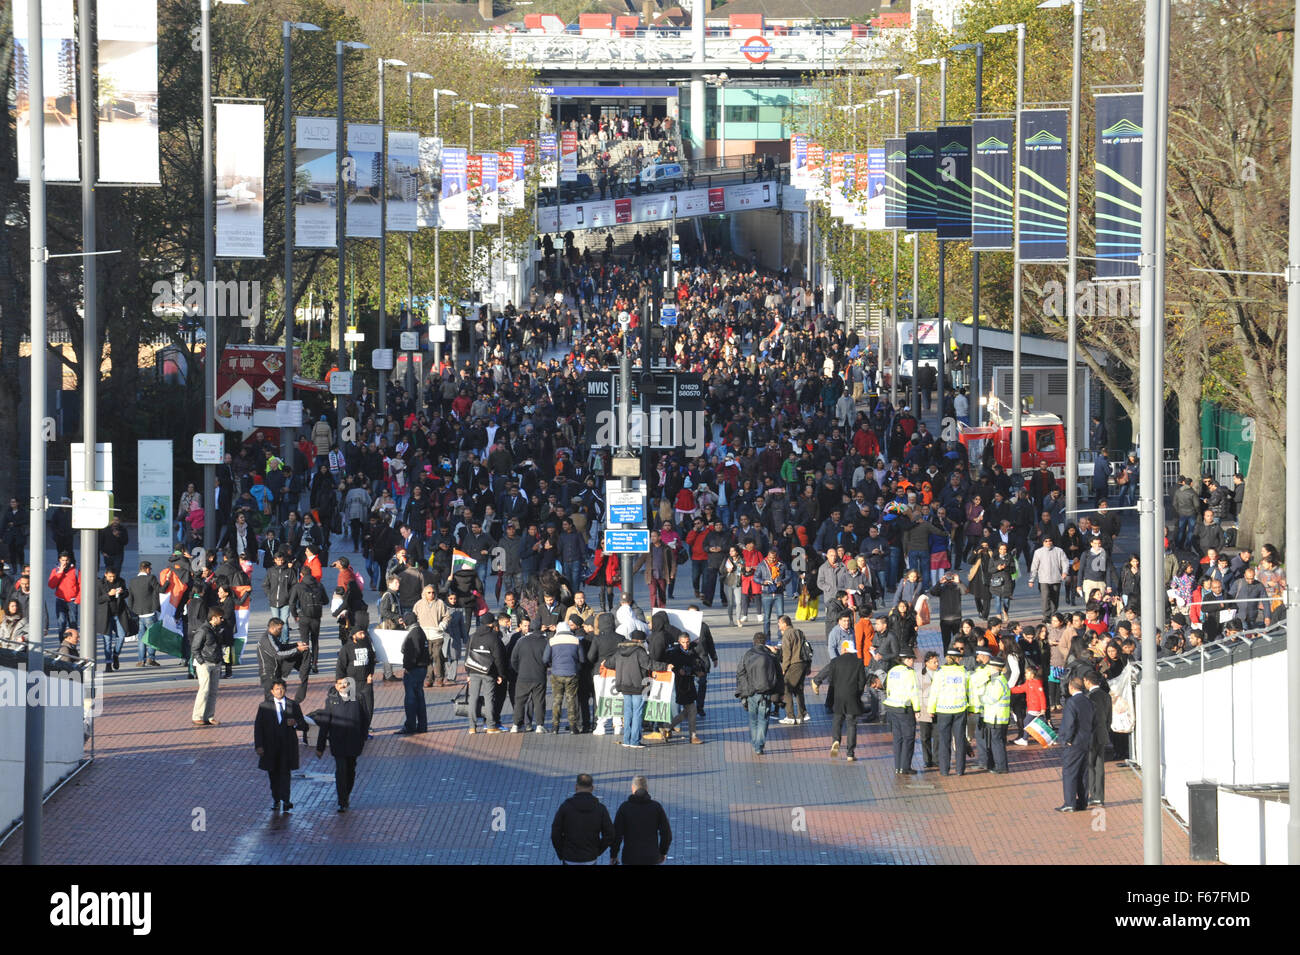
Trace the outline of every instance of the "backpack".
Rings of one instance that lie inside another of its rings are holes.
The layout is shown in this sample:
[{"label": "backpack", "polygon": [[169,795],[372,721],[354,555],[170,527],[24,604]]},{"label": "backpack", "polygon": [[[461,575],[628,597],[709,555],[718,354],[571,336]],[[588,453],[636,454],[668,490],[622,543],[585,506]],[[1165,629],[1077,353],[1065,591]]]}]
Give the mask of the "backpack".
[{"label": "backpack", "polygon": [[800,641],[799,656],[799,661],[807,665],[811,665],[814,657],[814,652],[812,644],[802,632],[797,630],[796,633]]}]

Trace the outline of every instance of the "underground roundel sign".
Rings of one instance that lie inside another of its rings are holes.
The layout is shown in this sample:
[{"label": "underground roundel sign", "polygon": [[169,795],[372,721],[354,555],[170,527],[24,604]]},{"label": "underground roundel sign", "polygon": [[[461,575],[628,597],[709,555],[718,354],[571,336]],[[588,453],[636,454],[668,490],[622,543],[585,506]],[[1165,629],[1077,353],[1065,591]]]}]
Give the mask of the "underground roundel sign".
[{"label": "underground roundel sign", "polygon": [[773,47],[768,44],[763,36],[757,34],[747,39],[740,48],[740,52],[752,63],[761,63],[766,60],[773,51]]}]

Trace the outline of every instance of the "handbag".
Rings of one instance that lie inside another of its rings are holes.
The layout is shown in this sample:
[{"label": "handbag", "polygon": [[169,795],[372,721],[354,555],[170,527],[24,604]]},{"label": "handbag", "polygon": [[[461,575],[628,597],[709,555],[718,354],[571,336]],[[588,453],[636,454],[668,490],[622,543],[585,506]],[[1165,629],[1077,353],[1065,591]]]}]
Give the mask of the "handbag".
[{"label": "handbag", "polygon": [[453,707],[454,716],[462,718],[467,717],[469,713],[469,687],[467,682],[458,691],[451,700]]}]

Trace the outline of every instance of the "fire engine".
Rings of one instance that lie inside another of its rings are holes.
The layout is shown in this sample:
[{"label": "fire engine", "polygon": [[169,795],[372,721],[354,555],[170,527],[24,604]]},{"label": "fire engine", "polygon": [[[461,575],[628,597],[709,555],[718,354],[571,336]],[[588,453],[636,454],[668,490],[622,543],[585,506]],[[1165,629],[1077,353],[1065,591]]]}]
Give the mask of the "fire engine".
[{"label": "fire engine", "polygon": [[1013,414],[1010,408],[994,396],[989,396],[987,406],[986,423],[978,427],[958,424],[958,441],[966,448],[974,474],[984,465],[990,447],[993,460],[1010,473],[1018,470],[1026,475],[1046,464],[1063,490],[1066,455],[1064,424],[1058,415],[1047,413],[1021,413],[1021,459],[1019,468],[1013,467],[1011,442]]}]

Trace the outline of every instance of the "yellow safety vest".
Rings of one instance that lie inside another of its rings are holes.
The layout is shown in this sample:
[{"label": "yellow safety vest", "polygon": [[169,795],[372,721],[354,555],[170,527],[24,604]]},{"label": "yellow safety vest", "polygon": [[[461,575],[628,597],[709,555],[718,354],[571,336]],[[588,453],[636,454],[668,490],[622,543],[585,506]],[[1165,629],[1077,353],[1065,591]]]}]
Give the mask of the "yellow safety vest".
[{"label": "yellow safety vest", "polygon": [[982,695],[983,709],[983,718],[986,723],[997,725],[1005,725],[1009,723],[1011,709],[1010,702],[1011,694],[1007,679],[1000,673],[992,673],[988,678]]},{"label": "yellow safety vest", "polygon": [[913,711],[920,710],[920,697],[915,670],[903,664],[898,664],[891,669],[887,676],[885,705],[901,709],[910,706]]},{"label": "yellow safety vest", "polygon": [[946,664],[933,674],[928,701],[928,709],[931,714],[937,713],[952,714],[964,713],[968,707],[969,672],[961,664]]},{"label": "yellow safety vest", "polygon": [[970,678],[968,695],[970,711],[978,714],[982,713],[982,701],[984,689],[989,679],[989,667],[981,666],[972,673]]}]

